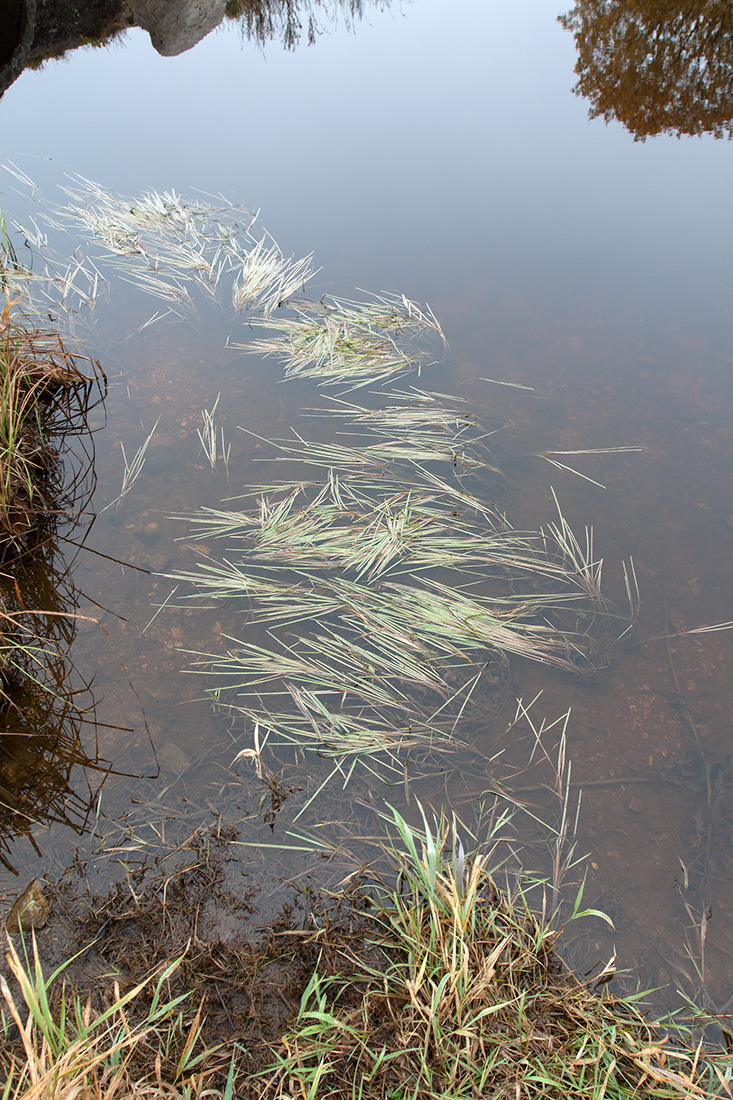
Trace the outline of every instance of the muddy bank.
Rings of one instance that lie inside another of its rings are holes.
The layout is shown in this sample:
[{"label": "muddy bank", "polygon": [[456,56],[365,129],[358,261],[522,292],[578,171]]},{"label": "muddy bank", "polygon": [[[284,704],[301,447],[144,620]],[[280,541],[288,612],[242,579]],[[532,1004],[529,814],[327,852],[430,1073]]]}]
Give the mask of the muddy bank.
[{"label": "muddy bank", "polygon": [[[296,1019],[303,993],[317,968],[347,977],[354,969],[354,954],[379,964],[379,952],[367,943],[367,933],[373,928],[366,914],[367,898],[355,888],[334,899],[303,887],[266,924],[259,916],[257,890],[236,854],[237,832],[217,824],[195,829],[186,841],[168,855],[134,865],[133,859],[117,884],[103,894],[93,895],[89,886],[90,863],[78,861],[55,885],[38,884],[28,894],[27,923],[40,922],[33,931],[44,973],[48,975],[71,959],[63,978],[98,1012],[175,959],[182,961],[167,985],[169,995],[188,994],[192,1016],[203,1002],[202,1041],[205,1046],[238,1044],[240,1071],[248,1077],[266,1068],[281,1032]],[[14,1034],[0,1038],[0,1062],[7,1066],[13,1047]],[[135,1006],[135,1018],[144,1016],[155,991],[151,986]],[[230,1060],[214,1058],[216,1083],[220,1086]],[[58,1005],[63,992],[58,981],[51,1001]],[[260,1095],[254,1084],[236,1095]],[[13,984],[6,959],[0,972]],[[12,937],[22,955],[22,936]],[[163,1070],[171,1072],[178,1050]],[[114,853],[102,860],[115,862]]]}]

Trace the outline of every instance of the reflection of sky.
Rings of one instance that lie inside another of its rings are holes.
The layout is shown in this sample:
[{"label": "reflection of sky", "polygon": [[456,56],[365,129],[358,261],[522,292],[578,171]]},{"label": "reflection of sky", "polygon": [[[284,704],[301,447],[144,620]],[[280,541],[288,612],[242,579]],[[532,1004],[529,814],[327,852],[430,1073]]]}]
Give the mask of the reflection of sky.
[{"label": "reflection of sky", "polygon": [[[554,1],[417,0],[387,12],[373,11],[355,33],[339,32],[289,54],[273,43],[264,55],[233,28],[218,31],[189,53],[173,60],[158,57],[144,32],[130,32],[125,43],[106,51],[85,50],[21,78],[0,102],[4,157],[27,153],[53,158],[58,169],[79,171],[125,193],[149,187],[221,191],[256,208],[287,251],[315,250],[324,282],[348,293],[355,284],[398,289],[418,298],[501,287],[566,308],[575,299],[606,297],[645,313],[659,300],[689,309],[694,301],[729,293],[731,146],[711,139],[660,138],[639,145],[618,126],[587,121],[585,104],[572,95],[573,39],[557,25]],[[28,172],[41,180],[46,167],[29,162]]]}]

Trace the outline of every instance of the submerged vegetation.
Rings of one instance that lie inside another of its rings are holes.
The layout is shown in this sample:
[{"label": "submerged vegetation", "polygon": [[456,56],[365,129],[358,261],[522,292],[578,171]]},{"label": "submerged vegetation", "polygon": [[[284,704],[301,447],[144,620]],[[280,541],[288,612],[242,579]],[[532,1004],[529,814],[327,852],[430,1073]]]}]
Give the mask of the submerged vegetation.
[{"label": "submerged vegetation", "polygon": [[[211,696],[253,743],[239,751],[278,799],[277,779],[261,760],[265,748],[298,764],[326,757],[326,777],[305,805],[310,805],[333,775],[347,784],[359,766],[369,782],[407,783],[407,762],[470,740],[486,722],[508,662],[529,659],[565,673],[592,673],[607,663],[634,623],[638,599],[633,563],[624,569],[628,608],[619,609],[606,595],[590,529],[578,538],[561,513],[536,531],[516,531],[507,516],[506,485],[489,442],[497,425],[482,425],[475,409],[456,397],[416,384],[423,370],[446,355],[443,333],[431,310],[396,294],[311,301],[296,296],[313,274],[312,257],[288,258],[242,207],[186,202],[173,193],[128,200],[78,179],[49,219],[50,235],[82,227],[90,253],[69,263],[38,225],[25,234],[46,265],[32,275],[11,267],[5,277],[31,310],[52,306],[76,324],[97,307],[112,271],[166,304],[143,327],[168,317],[196,324],[209,307],[243,320],[256,339],[230,345],[284,362],[285,377],[325,388],[324,407],[308,410],[325,439],[258,440],[273,475],[186,519],[192,539],[223,547],[173,579],[190,584],[191,600],[229,609],[241,630],[218,634],[219,651],[194,654]],[[260,945],[242,937],[206,942],[201,935],[210,902],[225,898],[224,878],[213,874],[209,851],[149,886],[129,873],[124,887],[85,916],[75,954],[82,963],[93,950],[102,962],[91,985],[72,961],[46,978],[37,953],[10,952],[5,980],[0,1055],[8,1083],[1,1100],[58,1100],[73,1096],[221,1097],[455,1100],[459,1097],[731,1097],[731,1056],[705,1055],[694,1032],[650,1021],[635,1002],[608,991],[614,962],[583,982],[555,953],[563,917],[603,916],[582,908],[582,888],[569,914],[561,892],[564,869],[577,863],[561,853],[572,830],[564,775],[561,825],[551,839],[552,870],[546,881],[517,866],[515,844],[466,854],[455,822],[423,816],[420,831],[393,810],[385,823],[400,839],[382,876],[365,872],[296,922],[291,910]],[[216,418],[219,396],[196,434],[210,468],[230,456]],[[123,471],[122,497],[135,486],[152,432]],[[496,801],[495,818],[504,826],[516,808],[508,791]],[[543,725],[534,731],[537,754],[545,753]],[[103,1003],[99,974],[114,975]]]}]

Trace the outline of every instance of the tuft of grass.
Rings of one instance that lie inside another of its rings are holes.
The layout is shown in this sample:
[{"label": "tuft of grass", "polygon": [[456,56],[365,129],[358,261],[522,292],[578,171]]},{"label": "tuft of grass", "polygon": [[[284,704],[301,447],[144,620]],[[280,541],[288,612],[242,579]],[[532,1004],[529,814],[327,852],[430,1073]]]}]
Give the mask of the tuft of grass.
[{"label": "tuft of grass", "polygon": [[85,431],[94,391],[104,378],[99,363],[67,348],[59,334],[48,333],[31,326],[18,314],[14,303],[8,300],[0,316],[0,555],[5,556],[23,547],[42,516],[62,512],[65,506],[61,468],[54,442],[59,436]]},{"label": "tuft of grass", "polygon": [[[0,1015],[0,1064],[5,1072],[1,1100],[66,1100],[79,1096],[101,1098],[147,1096],[175,1100],[210,1095],[208,1088],[214,1049],[201,1049],[200,1037],[203,1005],[194,1013],[186,1006],[187,994],[165,999],[167,983],[181,962],[180,958],[124,993],[116,982],[110,1006],[97,1012],[75,992],[55,988],[70,960],[46,977],[33,936],[32,957],[21,958],[10,938],[7,960],[18,990],[14,994],[5,978],[0,975],[0,990],[6,1006]],[[147,1007],[133,1023],[128,1014],[153,986]],[[13,1042],[14,1025],[19,1037]]]},{"label": "tuft of grass", "polygon": [[[352,1100],[376,1096],[402,1100],[456,1100],[486,1096],[583,1100],[729,1096],[730,1055],[706,1055],[692,1036],[670,1023],[648,1022],[636,996],[621,998],[608,989],[614,960],[587,982],[576,977],[555,953],[560,930],[532,910],[528,884],[501,889],[492,866],[493,851],[465,853],[456,823],[443,817],[416,829],[393,810],[393,827],[401,843],[390,848],[399,873],[397,889],[379,891],[373,903],[374,932],[369,953],[343,952],[344,976],[316,969],[303,995],[298,1016],[282,1037],[273,1065],[263,1077],[264,1095],[282,1100],[298,1095],[313,1100]],[[579,893],[570,919],[586,916]]]}]

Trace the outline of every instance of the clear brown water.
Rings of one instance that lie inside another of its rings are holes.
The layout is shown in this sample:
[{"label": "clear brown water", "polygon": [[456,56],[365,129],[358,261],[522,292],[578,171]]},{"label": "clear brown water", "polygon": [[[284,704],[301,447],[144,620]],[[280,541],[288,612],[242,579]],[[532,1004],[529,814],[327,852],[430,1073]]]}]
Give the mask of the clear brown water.
[{"label": "clear brown water", "polygon": [[[458,393],[514,425],[497,439],[497,453],[509,476],[508,511],[514,526],[532,528],[553,517],[552,486],[572,524],[593,523],[612,594],[622,596],[620,561],[633,555],[643,597],[636,644],[593,680],[580,682],[537,666],[514,667],[512,689],[553,719],[572,707],[567,737],[575,780],[585,782],[578,848],[591,854],[586,899],[611,913],[617,932],[600,932],[581,951],[591,962],[617,948],[620,966],[640,969],[643,984],[699,985],[683,947],[692,922],[677,889],[688,869],[687,902],[698,920],[710,905],[704,995],[723,1008],[732,996],[733,816],[729,783],[717,795],[712,830],[702,772],[691,743],[691,717],[709,762],[724,775],[730,750],[730,633],[642,642],[662,633],[733,619],[731,460],[731,146],[705,138],[636,143],[619,127],[587,122],[584,105],[572,96],[573,41],[556,26],[553,3],[414,2],[397,12],[374,13],[357,34],[336,33],[293,55],[242,45],[236,32],[219,32],[181,59],[158,59],[141,33],[109,52],[89,51],[21,78],[0,102],[4,157],[17,160],[48,194],[69,169],[129,195],[151,188],[221,192],[256,209],[287,253],[316,253],[318,292],[394,289],[431,304],[451,343],[450,363],[425,379],[434,389]],[[80,627],[73,651],[76,666],[95,678],[101,721],[100,751],[117,769],[151,778],[107,780],[89,850],[119,843],[118,860],[132,864],[222,812],[250,843],[282,844],[299,806],[326,773],[289,761],[281,781],[294,789],[269,829],[269,798],[246,765],[231,769],[243,732],[210,710],[197,677],[184,675],[187,650],[210,649],[237,616],[231,609],[165,611],[146,626],[173,583],[82,551],[73,570],[78,590],[110,610],[93,609],[114,642],[114,651],[95,625]],[[108,316],[95,339],[112,381],[105,426],[96,436],[99,509],[120,491],[120,441],[132,452],[161,415],[144,473],[121,506],[98,515],[87,541],[95,551],[157,572],[186,567],[194,560],[184,525],[168,517],[216,502],[262,475],[254,442],[237,425],[271,438],[285,436],[316,398],[313,386],[279,383],[278,367],[223,349],[226,333],[159,326],[121,347],[115,336],[131,326],[124,292],[117,290],[118,313]],[[501,748],[519,767],[529,759],[530,741],[506,735],[508,710],[476,733],[471,749],[413,786],[412,793],[471,818],[496,766],[486,760]],[[337,840],[377,831],[369,797],[403,804],[403,787],[378,792],[365,785],[329,796],[296,824]],[[242,852],[272,895],[280,877],[335,883],[356,864],[341,849],[330,859],[253,846]],[[21,838],[12,853],[23,875],[60,873],[79,839],[63,826],[34,832],[41,857]],[[232,451],[229,478],[201,461],[195,428],[220,392]],[[581,465],[605,490],[547,466],[538,451],[636,445],[641,453],[585,458]],[[25,212],[8,179],[0,196],[5,213]],[[535,790],[524,796],[548,816],[555,812],[552,797]],[[535,388],[532,395],[486,383],[488,377]],[[17,880],[4,873],[0,889],[12,897]],[[539,858],[527,825],[528,864]],[[516,784],[531,787],[544,777],[530,773]],[[673,669],[689,709],[681,710]]]}]

